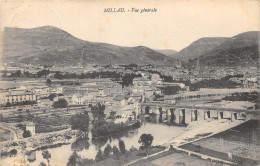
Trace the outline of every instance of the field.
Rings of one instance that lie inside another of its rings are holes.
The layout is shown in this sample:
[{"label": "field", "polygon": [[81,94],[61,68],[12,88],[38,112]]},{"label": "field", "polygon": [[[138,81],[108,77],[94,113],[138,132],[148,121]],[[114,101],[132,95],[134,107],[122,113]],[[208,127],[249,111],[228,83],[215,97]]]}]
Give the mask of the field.
[{"label": "field", "polygon": [[6,130],[2,128],[0,128],[0,142],[3,141],[9,140],[11,136],[11,132],[8,130]]}]

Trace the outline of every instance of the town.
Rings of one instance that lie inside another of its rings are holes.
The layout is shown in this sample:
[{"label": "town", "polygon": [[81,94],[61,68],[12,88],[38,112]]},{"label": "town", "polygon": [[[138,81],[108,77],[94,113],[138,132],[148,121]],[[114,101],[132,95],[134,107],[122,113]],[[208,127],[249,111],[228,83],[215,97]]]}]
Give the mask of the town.
[{"label": "town", "polygon": [[[232,122],[234,126],[255,116],[256,111],[259,107],[257,103],[259,85],[257,82],[256,67],[244,68],[208,68],[200,67],[198,62],[194,70],[187,69],[179,62],[172,67],[133,64],[123,65],[112,64],[104,65],[94,65],[85,67],[79,66],[75,67],[39,66],[12,63],[4,64],[1,68],[2,77],[1,86],[1,129],[5,134],[1,136],[2,156],[26,152],[28,161],[35,162],[37,149],[52,146],[74,144],[72,140],[82,138],[82,131],[92,131],[92,138],[133,130],[142,126],[145,121],[173,126],[192,126],[196,122],[206,121],[210,123],[225,119],[228,123]],[[166,147],[179,146],[199,138],[215,134],[211,128],[205,128],[203,133],[189,132],[185,134],[175,142],[164,142],[166,146],[155,147],[153,154],[159,152]],[[103,159],[97,150],[97,156],[91,156],[88,162],[93,163]],[[84,122],[93,121],[91,126],[80,123],[82,117]],[[101,122],[110,128],[104,129],[99,126]],[[247,94],[248,99],[244,99],[238,96]],[[236,107],[225,100],[230,100],[235,103]],[[221,160],[215,160],[222,162],[232,163],[231,161]],[[134,152],[136,147],[134,143],[131,147]],[[236,100],[245,102],[236,102]]]}]

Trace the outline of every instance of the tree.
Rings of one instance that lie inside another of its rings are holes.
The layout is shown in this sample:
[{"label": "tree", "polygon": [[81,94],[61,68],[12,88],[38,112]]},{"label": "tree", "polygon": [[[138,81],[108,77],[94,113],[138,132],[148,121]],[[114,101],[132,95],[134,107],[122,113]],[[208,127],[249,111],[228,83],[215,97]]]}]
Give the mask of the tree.
[{"label": "tree", "polygon": [[79,165],[77,164],[81,161],[81,157],[78,155],[76,151],[74,151],[70,157],[68,162],[67,165],[68,166],[74,166]]},{"label": "tree", "polygon": [[123,140],[120,140],[119,143],[119,148],[123,155],[124,153],[125,155],[126,149],[125,148],[125,144]]},{"label": "tree", "polygon": [[43,162],[41,162],[39,166],[45,166],[47,165]]},{"label": "tree", "polygon": [[17,154],[17,150],[15,149],[13,149],[9,152],[10,156],[15,156]]},{"label": "tree", "polygon": [[87,111],[86,111],[82,114],[83,113],[74,115],[70,118],[71,129],[78,129],[85,132],[88,131],[89,123],[90,119]]},{"label": "tree", "polygon": [[146,149],[146,153],[148,157],[148,147],[150,147],[152,145],[153,137],[151,134],[142,134],[139,139],[138,143],[142,145],[142,147]]},{"label": "tree", "polygon": [[63,108],[67,107],[68,103],[65,99],[59,99],[59,100],[53,103],[53,107],[56,108]]},{"label": "tree", "polygon": [[50,84],[52,83],[50,79],[48,78],[46,81],[47,86],[48,85],[52,85]]},{"label": "tree", "polygon": [[162,87],[160,88],[163,94],[166,95],[173,95],[178,93],[181,89],[179,86],[164,86],[166,87]]},{"label": "tree", "polygon": [[42,152],[42,154],[43,158],[47,160],[49,166],[49,160],[51,157],[51,155],[48,150],[46,150]]},{"label": "tree", "polygon": [[22,73],[21,70],[18,70],[10,75],[13,77],[21,77]]},{"label": "tree", "polygon": [[31,132],[28,130],[24,130],[23,135],[24,138],[31,137]]},{"label": "tree", "polygon": [[54,94],[50,94],[48,97],[50,101],[54,101],[52,100],[58,95]]},{"label": "tree", "polygon": [[114,144],[112,151],[113,149],[113,155],[117,158],[119,158],[120,154],[120,152],[116,146]]},{"label": "tree", "polygon": [[103,105],[99,103],[98,104],[93,106],[92,104],[89,104],[90,109],[91,107],[91,112],[93,115],[94,121],[96,118],[100,120],[100,119],[104,119],[105,115],[104,113],[105,109],[105,105]]},{"label": "tree", "polygon": [[81,135],[83,136],[78,137],[76,141],[71,144],[71,149],[75,150],[76,151],[82,151],[84,149],[88,149],[90,145],[88,135],[86,134]]},{"label": "tree", "polygon": [[110,144],[107,144],[107,145],[104,150],[104,154],[105,156],[109,156],[111,152],[112,149]]},{"label": "tree", "polygon": [[37,72],[36,75],[39,77],[45,76],[43,77],[45,77],[51,72],[48,70],[43,69],[43,70]]},{"label": "tree", "polygon": [[101,150],[100,148],[95,158],[96,161],[101,161],[103,159],[103,155]]}]

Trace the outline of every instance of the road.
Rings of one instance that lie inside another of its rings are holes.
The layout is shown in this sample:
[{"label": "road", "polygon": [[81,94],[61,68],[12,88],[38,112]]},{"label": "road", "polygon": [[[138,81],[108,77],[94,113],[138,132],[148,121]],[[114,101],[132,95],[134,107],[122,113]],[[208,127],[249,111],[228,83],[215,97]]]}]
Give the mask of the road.
[{"label": "road", "polygon": [[8,130],[12,133],[13,141],[17,140],[18,138],[17,133],[15,132],[16,131],[11,128],[7,126],[2,123],[0,123],[0,127],[6,130]]}]

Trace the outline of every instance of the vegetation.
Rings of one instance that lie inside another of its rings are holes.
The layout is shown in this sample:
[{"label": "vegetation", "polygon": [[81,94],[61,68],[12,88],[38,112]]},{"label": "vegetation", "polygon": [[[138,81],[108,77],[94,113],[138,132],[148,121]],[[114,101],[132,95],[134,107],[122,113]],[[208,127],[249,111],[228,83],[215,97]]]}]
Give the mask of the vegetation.
[{"label": "vegetation", "polygon": [[97,162],[103,160],[103,154],[101,150],[102,149],[99,149],[97,155],[96,153],[95,161]]},{"label": "vegetation", "polygon": [[47,165],[43,162],[41,162],[39,166],[45,166]]},{"label": "vegetation", "polygon": [[126,74],[123,76],[122,77],[122,82],[119,83],[123,86],[122,87],[126,86],[133,85],[133,79],[136,77],[141,77],[141,74],[138,75],[134,74],[130,73],[132,74]]},{"label": "vegetation", "polygon": [[46,76],[51,72],[48,70],[44,69],[42,70],[37,72],[36,75],[38,77],[43,77],[43,75],[46,79]]},{"label": "vegetation", "polygon": [[68,102],[64,99],[59,99],[59,100],[53,103],[53,107],[56,108],[66,108],[68,104]]},{"label": "vegetation", "polygon": [[229,80],[223,79],[212,79],[208,80],[203,80],[190,85],[190,90],[193,91],[199,90],[201,88],[235,88],[239,86],[240,85],[242,84],[240,84]]},{"label": "vegetation", "polygon": [[256,103],[259,101],[259,92],[253,91],[255,92],[248,93],[250,92],[235,93],[230,96],[226,96],[223,98],[222,98],[223,100],[236,101],[248,101]]},{"label": "vegetation", "polygon": [[[259,108],[259,92],[253,91],[255,92],[248,93],[250,92],[235,93],[230,96],[226,96],[223,98],[222,99],[222,100],[237,101],[247,101],[255,103],[255,109]],[[251,109],[253,108],[249,108],[247,109]]]},{"label": "vegetation", "polygon": [[112,150],[112,148],[110,144],[107,144],[107,145],[104,150],[104,154],[107,158],[109,156]]},{"label": "vegetation", "polygon": [[48,78],[46,81],[47,86],[48,85],[52,85],[50,84],[52,83],[50,79]]},{"label": "vegetation", "polygon": [[105,118],[105,114],[104,113],[105,109],[105,105],[103,105],[99,103],[96,105],[89,104],[90,109],[91,107],[91,112],[93,115],[94,120],[98,120],[101,119],[101,120]]},{"label": "vegetation", "polygon": [[118,148],[116,148],[118,147],[114,145],[112,151],[113,151],[113,155],[117,160],[119,158],[120,154],[120,152]]},{"label": "vegetation", "polygon": [[24,138],[31,137],[31,132],[28,130],[24,130],[23,135]]},{"label": "vegetation", "polygon": [[142,134],[139,139],[138,143],[141,144],[140,150],[141,149],[146,149],[146,153],[148,157],[148,146],[149,148],[152,144],[153,140],[153,136],[150,134]]},{"label": "vegetation", "polygon": [[119,143],[119,148],[122,154],[125,154],[126,150],[125,148],[125,144],[123,140],[120,140]]},{"label": "vegetation", "polygon": [[78,75],[75,73],[69,73],[61,74],[60,72],[56,72],[56,73],[54,76],[54,78],[59,79],[87,79],[104,78],[112,78],[116,80],[116,81],[121,80],[119,83],[123,86],[127,86],[132,85],[134,77],[141,77],[140,73],[139,75],[133,73],[129,74],[125,74],[113,71],[105,71],[103,72],[98,72],[86,73],[82,73],[79,75]]},{"label": "vegetation", "polygon": [[77,139],[76,141],[71,144],[71,149],[75,150],[76,151],[80,151],[84,149],[88,149],[90,145],[88,136],[89,135],[85,134],[83,135],[78,138]]},{"label": "vegetation", "polygon": [[107,136],[109,135],[116,134],[120,133],[125,132],[132,129],[139,128],[140,126],[140,122],[138,121],[132,125],[129,125],[129,126],[123,123],[119,124],[116,124],[111,122],[107,122],[104,120],[96,120],[95,122],[94,120],[92,131],[91,129],[93,137]]},{"label": "vegetation", "polygon": [[16,149],[12,149],[11,151],[10,149],[9,155],[12,156],[16,156],[17,152],[17,150]]},{"label": "vegetation", "polygon": [[85,132],[88,131],[89,123],[90,119],[87,111],[85,111],[82,115],[82,113],[74,115],[70,118],[71,129],[78,129]]},{"label": "vegetation", "polygon": [[78,165],[78,164],[80,161],[80,157],[75,150],[72,155],[71,155],[67,164],[67,166],[74,166]]},{"label": "vegetation", "polygon": [[65,117],[54,114],[52,114],[52,117],[34,117],[33,119],[36,125],[36,132],[39,133],[43,133],[57,131],[69,128],[69,117]]},{"label": "vegetation", "polygon": [[82,158],[78,155],[76,151],[74,151],[72,155],[71,155],[67,164],[67,166],[85,166],[93,164],[95,162],[91,159],[88,159]]},{"label": "vegetation", "polygon": [[44,150],[42,153],[43,158],[47,160],[49,166],[49,160],[51,157],[51,155],[48,150]]},{"label": "vegetation", "polygon": [[58,95],[54,94],[50,94],[48,97],[49,100],[52,101],[53,101],[53,99]]},{"label": "vegetation", "polygon": [[16,71],[12,73],[11,72],[11,77],[21,77],[22,75],[22,74],[21,70],[17,70],[19,71]]},{"label": "vegetation", "polygon": [[163,87],[160,87],[161,90],[164,95],[173,95],[178,93],[181,89],[179,86],[167,86]]}]

